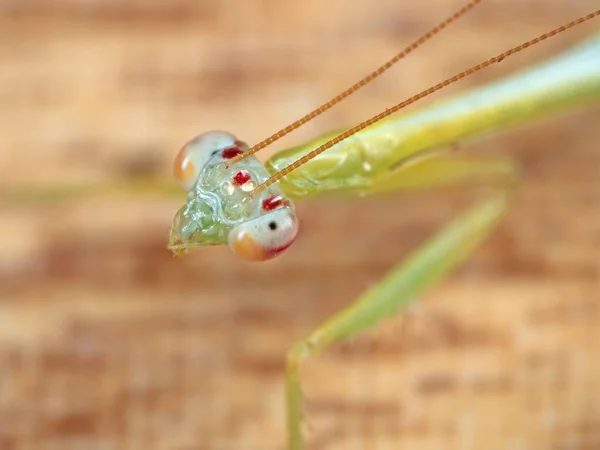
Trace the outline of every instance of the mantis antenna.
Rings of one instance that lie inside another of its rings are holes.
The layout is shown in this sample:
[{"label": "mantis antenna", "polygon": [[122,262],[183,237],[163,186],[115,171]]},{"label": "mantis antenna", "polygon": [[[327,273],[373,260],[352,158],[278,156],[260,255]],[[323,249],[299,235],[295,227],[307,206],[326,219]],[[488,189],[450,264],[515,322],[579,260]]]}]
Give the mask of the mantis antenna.
[{"label": "mantis antenna", "polygon": [[587,15],[577,19],[504,52],[470,68],[433,86],[426,90],[396,105],[348,130],[315,149],[278,172],[250,192],[249,196],[253,198],[274,183],[278,181],[292,171],[298,168],[321,153],[356,133],[409,105],[463,78],[495,63],[499,63],[506,58],[527,48],[600,15],[600,9]]},{"label": "mantis antenna", "polygon": [[353,85],[349,88],[318,108],[254,146],[247,151],[230,159],[227,163],[228,167],[257,152],[303,125],[332,107],[364,86],[382,74],[399,61],[449,25],[465,14],[483,0],[472,0],[459,10],[425,34],[384,64]]}]

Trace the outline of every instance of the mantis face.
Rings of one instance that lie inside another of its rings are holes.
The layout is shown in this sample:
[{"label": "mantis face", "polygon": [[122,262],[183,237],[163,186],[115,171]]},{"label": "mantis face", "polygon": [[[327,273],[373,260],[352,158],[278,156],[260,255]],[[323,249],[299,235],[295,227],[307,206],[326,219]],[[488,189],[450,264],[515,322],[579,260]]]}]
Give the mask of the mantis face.
[{"label": "mantis face", "polygon": [[230,133],[223,131],[211,131],[200,135],[190,141],[179,151],[174,164],[174,174],[180,186],[188,192],[188,203],[176,213],[171,231],[170,248],[177,253],[184,253],[192,247],[227,244],[241,258],[251,261],[266,261],[279,255],[292,245],[298,233],[298,220],[292,203],[276,185],[262,191],[255,199],[250,194],[254,188],[269,178],[270,174],[252,155],[227,167],[228,160],[246,151],[249,147]]}]

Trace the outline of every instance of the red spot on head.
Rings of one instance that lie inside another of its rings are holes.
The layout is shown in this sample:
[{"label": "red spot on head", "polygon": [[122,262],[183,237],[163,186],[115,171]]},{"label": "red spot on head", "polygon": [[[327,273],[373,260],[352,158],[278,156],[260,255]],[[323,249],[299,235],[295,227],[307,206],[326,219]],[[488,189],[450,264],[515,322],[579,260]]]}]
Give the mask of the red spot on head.
[{"label": "red spot on head", "polygon": [[280,196],[274,196],[266,199],[262,202],[262,208],[266,211],[271,211],[283,205],[284,201],[282,197]]},{"label": "red spot on head", "polygon": [[236,173],[233,178],[233,183],[238,186],[240,186],[244,184],[250,180],[251,178],[250,174],[247,171],[243,170]]},{"label": "red spot on head", "polygon": [[225,148],[222,152],[222,157],[226,159],[230,159],[244,152],[243,151],[242,149],[236,145],[233,146]]}]

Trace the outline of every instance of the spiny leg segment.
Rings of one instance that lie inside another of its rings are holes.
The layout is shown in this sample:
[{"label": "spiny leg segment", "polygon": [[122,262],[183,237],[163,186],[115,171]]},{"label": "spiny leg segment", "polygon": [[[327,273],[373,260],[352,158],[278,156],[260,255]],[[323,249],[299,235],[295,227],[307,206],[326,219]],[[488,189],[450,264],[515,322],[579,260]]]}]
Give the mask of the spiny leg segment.
[{"label": "spiny leg segment", "polygon": [[[374,186],[375,191],[389,191],[406,188],[405,178],[415,181],[413,188],[428,188],[461,183],[472,183],[480,181],[482,175],[492,181],[492,195],[464,212],[426,242],[403,262],[392,269],[384,279],[363,294],[352,304],[332,317],[291,348],[287,355],[287,378],[286,382],[288,443],[290,450],[300,450],[305,447],[302,432],[303,410],[299,368],[303,362],[332,344],[375,326],[383,319],[394,316],[401,310],[412,304],[418,296],[436,283],[466,259],[500,219],[508,207],[511,192],[516,183],[518,170],[515,165],[508,159],[442,158],[430,159],[399,169],[395,176],[382,180],[383,186]],[[416,182],[418,176],[422,181],[420,185]]]}]

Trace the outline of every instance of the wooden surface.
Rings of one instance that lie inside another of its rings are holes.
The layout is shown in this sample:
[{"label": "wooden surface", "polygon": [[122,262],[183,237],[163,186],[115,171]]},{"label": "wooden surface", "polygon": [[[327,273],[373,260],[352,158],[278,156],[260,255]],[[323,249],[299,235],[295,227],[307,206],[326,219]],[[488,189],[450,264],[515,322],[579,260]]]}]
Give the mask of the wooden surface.
[{"label": "wooden surface", "polygon": [[[182,198],[111,196],[101,193],[65,203],[30,207],[4,206],[0,218],[0,450],[127,449],[161,450],[282,449],[284,441],[283,371],[285,350],[317,324],[357,296],[455,212],[464,198],[451,193],[363,200],[314,200],[298,205],[303,227],[297,245],[279,260],[263,265],[242,264],[225,248],[207,249],[177,260],[165,250],[168,226]],[[522,163],[525,180],[508,219],[455,275],[422,298],[402,336],[397,319],[308,363],[303,373],[307,398],[308,434],[313,449],[600,449],[600,219],[600,167],[599,136],[600,110],[592,108],[469,146],[468,150],[510,155]],[[190,0],[128,2],[68,0],[0,0],[0,182],[98,183],[141,175],[170,176],[172,158],[185,140],[207,129],[226,128],[253,144],[343,89],[457,8],[459,1],[309,0],[303,2]],[[597,7],[597,0],[489,0],[381,79],[282,143],[286,146],[328,130],[355,123],[449,75]],[[467,80],[437,98],[495,78],[560,51],[598,29],[598,23],[586,25]]]}]

